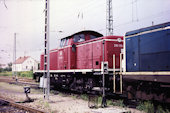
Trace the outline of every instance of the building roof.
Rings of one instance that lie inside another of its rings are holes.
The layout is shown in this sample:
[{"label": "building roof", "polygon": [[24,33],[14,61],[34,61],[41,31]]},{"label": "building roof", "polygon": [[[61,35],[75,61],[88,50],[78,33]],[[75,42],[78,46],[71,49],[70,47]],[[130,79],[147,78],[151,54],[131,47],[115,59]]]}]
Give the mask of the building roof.
[{"label": "building roof", "polygon": [[25,57],[20,57],[13,63],[16,64],[21,64],[31,56],[23,56]]}]

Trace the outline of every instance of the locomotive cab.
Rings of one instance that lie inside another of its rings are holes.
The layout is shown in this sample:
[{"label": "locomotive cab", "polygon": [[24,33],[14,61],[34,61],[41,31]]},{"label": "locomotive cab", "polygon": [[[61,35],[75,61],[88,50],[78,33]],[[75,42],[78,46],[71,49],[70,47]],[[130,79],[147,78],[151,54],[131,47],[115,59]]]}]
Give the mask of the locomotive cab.
[{"label": "locomotive cab", "polygon": [[61,39],[59,52],[58,57],[59,55],[58,59],[58,63],[59,61],[58,66],[59,66],[58,69],[77,69],[77,49],[79,48],[76,46],[91,39],[97,38],[102,36],[102,35],[96,32],[92,31],[81,31],[83,32],[79,32],[75,34],[62,39]]}]

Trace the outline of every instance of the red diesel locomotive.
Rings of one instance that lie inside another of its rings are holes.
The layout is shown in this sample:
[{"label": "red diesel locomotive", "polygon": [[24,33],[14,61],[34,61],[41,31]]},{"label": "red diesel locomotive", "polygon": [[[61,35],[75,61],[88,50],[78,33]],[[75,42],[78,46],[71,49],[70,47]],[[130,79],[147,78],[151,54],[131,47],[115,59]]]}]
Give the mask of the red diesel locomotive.
[{"label": "red diesel locomotive", "polygon": [[[61,39],[60,46],[59,48],[51,50],[50,53],[50,68],[51,84],[55,85],[55,87],[72,89],[73,90],[85,91],[93,88],[94,87],[98,87],[102,86],[102,75],[103,69],[104,67],[107,75],[105,80],[112,79],[113,75],[113,71],[119,71],[120,65],[120,56],[121,50],[123,47],[123,36],[105,36],[105,37],[101,34],[97,32],[87,30],[89,31],[82,31]],[[40,70],[36,71],[34,77],[39,79],[40,76],[43,76],[44,68],[44,54],[41,55]],[[111,86],[114,84],[110,83],[106,83],[106,86]],[[109,76],[109,73],[112,73],[111,76]],[[104,59],[104,64],[103,61],[103,57]]]}]

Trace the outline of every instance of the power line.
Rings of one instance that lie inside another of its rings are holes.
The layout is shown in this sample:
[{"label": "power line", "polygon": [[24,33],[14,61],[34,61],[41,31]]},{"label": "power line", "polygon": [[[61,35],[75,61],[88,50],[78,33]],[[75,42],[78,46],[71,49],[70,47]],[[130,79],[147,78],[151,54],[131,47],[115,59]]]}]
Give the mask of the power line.
[{"label": "power line", "polygon": [[[164,16],[167,13],[169,14],[170,13],[170,10],[163,11],[156,14],[152,14],[153,15],[148,16],[138,19],[138,21],[136,21],[136,22],[139,22],[144,20],[151,19],[155,17],[159,17],[160,15]],[[128,24],[131,24],[132,23],[132,21],[128,21],[114,26],[115,27],[123,26]],[[134,22],[135,22],[135,21]]]}]

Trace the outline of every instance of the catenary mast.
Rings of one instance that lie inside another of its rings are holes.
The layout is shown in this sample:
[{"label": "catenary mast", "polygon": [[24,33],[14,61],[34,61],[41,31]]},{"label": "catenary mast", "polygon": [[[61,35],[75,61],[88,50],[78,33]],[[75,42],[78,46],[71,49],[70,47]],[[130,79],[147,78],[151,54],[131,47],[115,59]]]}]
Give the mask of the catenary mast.
[{"label": "catenary mast", "polygon": [[44,97],[45,99],[49,100],[50,86],[50,76],[49,67],[50,63],[49,58],[50,58],[49,53],[49,0],[45,0],[45,28],[44,43],[44,76],[43,74],[44,82],[44,89],[43,87]]},{"label": "catenary mast", "polygon": [[112,0],[107,0],[106,7],[106,36],[111,35],[113,35],[113,17],[112,4]]}]

